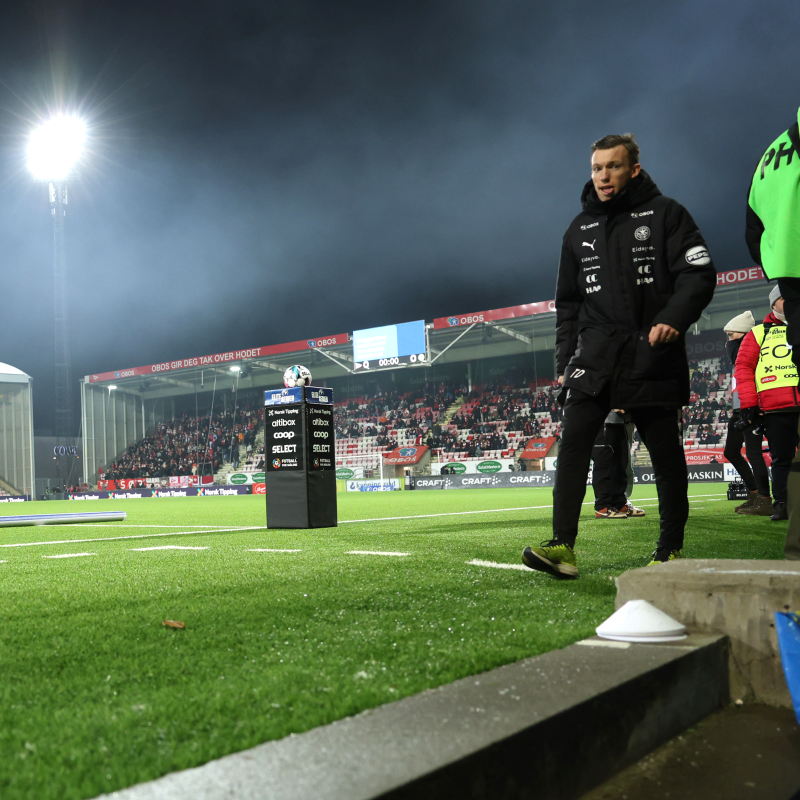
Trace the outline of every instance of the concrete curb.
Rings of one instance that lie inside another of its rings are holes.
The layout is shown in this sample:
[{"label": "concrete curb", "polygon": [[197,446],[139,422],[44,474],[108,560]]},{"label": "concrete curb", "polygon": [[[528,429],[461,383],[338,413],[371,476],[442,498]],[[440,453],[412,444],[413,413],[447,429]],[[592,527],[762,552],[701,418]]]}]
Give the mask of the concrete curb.
[{"label": "concrete curb", "polygon": [[577,798],[728,701],[728,646],[726,637],[696,635],[676,644],[632,645],[594,639],[455,682],[295,736],[290,737],[102,797],[125,800],[241,800],[268,798],[276,800],[348,800],[463,797],[473,800],[535,797],[539,800]]},{"label": "concrete curb", "polygon": [[685,625],[691,632],[728,635],[730,641],[731,653],[729,681],[733,698],[793,708],[780,661],[774,615],[776,611],[797,610],[800,606],[800,561],[711,559],[682,559],[655,566],[627,571],[617,578],[617,608],[634,599],[644,599]]}]

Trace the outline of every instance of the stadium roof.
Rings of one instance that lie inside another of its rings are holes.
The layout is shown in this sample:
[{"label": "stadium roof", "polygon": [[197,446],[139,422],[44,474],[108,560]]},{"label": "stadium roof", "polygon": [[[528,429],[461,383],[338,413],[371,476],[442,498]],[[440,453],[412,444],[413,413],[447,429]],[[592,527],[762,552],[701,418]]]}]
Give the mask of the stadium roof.
[{"label": "stadium roof", "polygon": [[0,362],[0,383],[6,382],[17,383],[26,383],[31,381],[31,377],[17,368],[7,364]]},{"label": "stadium roof", "polygon": [[[201,389],[224,388],[235,381],[242,388],[281,386],[283,372],[290,365],[300,362],[311,368],[315,379],[322,381],[350,374],[362,375],[377,371],[359,372],[360,364],[354,363],[351,335],[343,333],[334,335],[274,345],[268,345],[89,375],[84,378],[84,382],[148,395],[152,392],[175,394]],[[555,348],[555,301],[551,300],[497,309],[441,317],[427,323],[428,361],[422,364],[394,366],[387,369],[430,367],[454,362],[519,354],[547,352],[550,358]],[[691,333],[721,329],[731,316],[749,307],[758,318],[761,309],[766,314],[768,290],[763,273],[758,267],[718,273],[716,296]]]}]

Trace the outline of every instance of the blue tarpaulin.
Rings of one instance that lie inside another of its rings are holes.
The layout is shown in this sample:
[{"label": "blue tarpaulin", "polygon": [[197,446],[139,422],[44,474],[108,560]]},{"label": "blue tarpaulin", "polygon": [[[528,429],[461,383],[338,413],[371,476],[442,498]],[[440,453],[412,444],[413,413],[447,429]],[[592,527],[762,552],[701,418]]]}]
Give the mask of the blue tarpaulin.
[{"label": "blue tarpaulin", "polygon": [[776,626],[778,638],[780,655],[786,680],[790,693],[797,718],[800,724],[800,615],[794,613],[776,612]]}]

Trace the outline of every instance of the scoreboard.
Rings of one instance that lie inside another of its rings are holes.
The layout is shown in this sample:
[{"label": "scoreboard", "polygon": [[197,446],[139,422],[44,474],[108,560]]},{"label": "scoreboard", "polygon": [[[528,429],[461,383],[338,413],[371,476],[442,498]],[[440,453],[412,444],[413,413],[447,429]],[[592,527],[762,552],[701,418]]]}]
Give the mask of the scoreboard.
[{"label": "scoreboard", "polygon": [[387,368],[396,366],[426,364],[428,360],[428,353],[426,331],[424,320],[361,330],[353,332],[353,349],[354,371]]}]

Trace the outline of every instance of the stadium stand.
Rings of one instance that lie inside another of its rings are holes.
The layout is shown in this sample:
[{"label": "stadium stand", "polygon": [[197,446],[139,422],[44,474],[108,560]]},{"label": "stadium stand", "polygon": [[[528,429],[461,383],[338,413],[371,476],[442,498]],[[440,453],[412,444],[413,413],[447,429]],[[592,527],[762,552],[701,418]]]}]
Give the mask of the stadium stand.
[{"label": "stadium stand", "polygon": [[370,398],[361,397],[337,403],[336,414],[337,448],[337,466],[364,469],[367,473],[379,471],[381,454],[399,446],[426,445],[431,447],[434,460],[455,461],[513,458],[528,439],[541,436],[559,436],[561,411],[555,399],[559,386],[550,379],[520,387],[499,383],[475,386],[471,391],[464,386],[458,387],[442,384],[435,389],[428,384],[421,393],[389,393]]},{"label": "stadium stand", "polygon": [[[515,459],[531,438],[560,437],[562,412],[556,398],[561,386],[551,378],[524,381],[525,376],[513,370],[490,383],[473,385],[472,389],[444,382],[409,391],[383,391],[339,400],[335,405],[337,466],[363,471],[364,478],[380,474],[382,454],[402,446],[429,445],[434,463],[491,459]],[[145,478],[214,474],[214,482],[224,484],[233,471],[251,475],[264,469],[263,407],[254,399],[235,411],[213,415],[210,437],[207,416],[184,415],[159,424],[155,432],[129,446],[103,473],[100,479]],[[723,357],[691,361],[691,405],[684,409],[684,439],[687,449],[723,448],[731,409],[730,366]],[[649,465],[649,456],[636,434],[631,448],[636,466]],[[232,458],[234,443],[238,443],[239,459]]]},{"label": "stadium stand", "polygon": [[158,424],[152,434],[132,444],[106,469],[101,469],[101,480],[150,478],[207,474],[217,474],[229,460],[237,464],[246,461],[246,449],[253,446],[264,416],[263,408],[256,403],[245,404],[236,410],[213,415],[209,430],[209,417],[186,415]]}]

